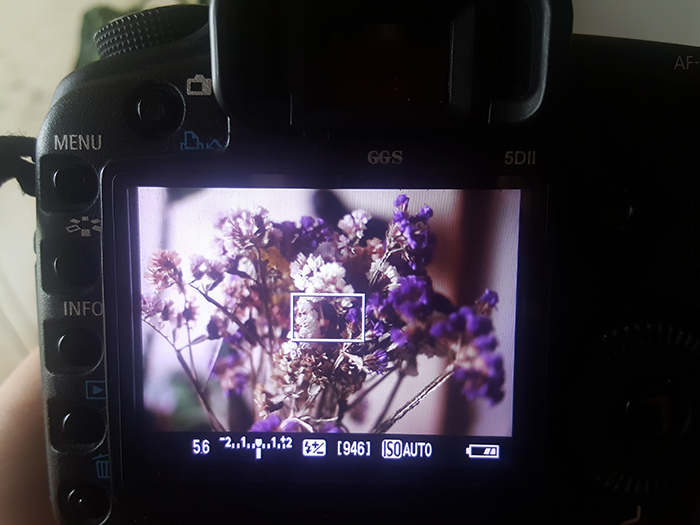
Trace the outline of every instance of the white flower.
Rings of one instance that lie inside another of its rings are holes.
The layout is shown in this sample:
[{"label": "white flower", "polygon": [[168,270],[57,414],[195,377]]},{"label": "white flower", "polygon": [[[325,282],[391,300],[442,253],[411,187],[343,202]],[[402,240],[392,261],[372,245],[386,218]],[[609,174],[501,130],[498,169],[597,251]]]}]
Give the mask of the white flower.
[{"label": "white flower", "polygon": [[272,238],[273,225],[269,218],[269,212],[264,208],[258,206],[252,212],[247,210],[239,210],[230,213],[220,220],[220,226],[222,234],[222,242],[227,252],[235,256],[245,252],[257,244],[260,247],[265,247],[271,242]]},{"label": "white flower", "polygon": [[386,282],[386,288],[389,290],[399,287],[398,281],[399,275],[395,267],[384,260],[379,259],[372,261],[370,269],[366,274],[367,279],[371,281],[374,275],[374,282]]},{"label": "white flower", "polygon": [[340,263],[334,262],[325,263],[321,256],[310,255],[307,259],[303,254],[300,254],[295,261],[290,264],[290,274],[297,289],[306,293],[353,293],[353,288],[344,281],[345,269]]},{"label": "white flower", "polygon": [[346,214],[338,223],[338,228],[342,230],[349,239],[356,241],[362,238],[368,222],[371,218],[370,214],[363,210],[359,209],[354,211],[350,214]]},{"label": "white flower", "polygon": [[296,337],[303,339],[318,339],[320,335],[319,318],[317,312],[314,310],[312,302],[306,298],[300,297],[295,303],[294,329]]},{"label": "white flower", "polygon": [[301,352],[297,343],[289,341],[285,341],[280,348],[282,355],[289,360],[294,360],[301,356]]}]

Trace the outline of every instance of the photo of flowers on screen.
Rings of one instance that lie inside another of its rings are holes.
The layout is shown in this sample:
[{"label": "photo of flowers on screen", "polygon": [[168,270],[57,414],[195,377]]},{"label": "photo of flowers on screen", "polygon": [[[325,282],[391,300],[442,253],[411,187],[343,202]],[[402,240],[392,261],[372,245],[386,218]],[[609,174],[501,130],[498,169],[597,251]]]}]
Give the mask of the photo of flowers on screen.
[{"label": "photo of flowers on screen", "polygon": [[[511,420],[519,207],[519,190],[471,192],[451,190],[343,190],[332,195],[345,207],[335,219],[313,214],[313,190],[211,190],[177,193],[163,188],[140,188],[138,195],[140,246],[141,332],[144,373],[144,404],[154,430],[183,431],[187,430],[331,433],[337,432],[450,434],[455,432],[509,435]],[[463,233],[470,218],[468,202],[481,195],[491,201],[490,213],[480,212],[474,219],[485,233],[470,243]],[[449,421],[468,420],[458,431]],[[479,291],[464,301],[464,289]],[[468,264],[469,258],[481,260],[479,265]]]}]

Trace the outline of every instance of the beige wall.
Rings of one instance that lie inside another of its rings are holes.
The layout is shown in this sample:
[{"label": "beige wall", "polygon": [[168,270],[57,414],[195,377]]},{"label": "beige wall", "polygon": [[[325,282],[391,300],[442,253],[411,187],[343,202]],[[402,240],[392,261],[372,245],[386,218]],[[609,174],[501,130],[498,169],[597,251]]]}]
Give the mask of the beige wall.
[{"label": "beige wall", "polygon": [[696,0],[573,0],[575,12],[574,33],[610,36],[700,46],[700,3]]},{"label": "beige wall", "polygon": [[[54,86],[71,70],[77,56],[79,31],[84,10],[98,4],[107,4],[122,10],[135,5],[137,0],[0,0],[0,135],[17,134],[36,136],[49,105]],[[0,383],[28,351],[37,346],[32,237],[34,229],[34,199],[22,195],[17,185],[11,182],[0,188]],[[700,46],[700,2],[689,0],[575,0],[575,32],[674,42]]]}]

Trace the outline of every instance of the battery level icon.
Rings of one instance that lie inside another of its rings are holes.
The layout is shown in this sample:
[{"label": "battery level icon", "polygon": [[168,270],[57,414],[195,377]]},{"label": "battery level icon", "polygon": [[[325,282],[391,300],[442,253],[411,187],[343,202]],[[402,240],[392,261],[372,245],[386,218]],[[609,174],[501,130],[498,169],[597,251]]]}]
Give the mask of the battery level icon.
[{"label": "battery level icon", "polygon": [[500,459],[500,446],[491,444],[470,444],[466,449],[466,453],[469,458],[480,459]]}]

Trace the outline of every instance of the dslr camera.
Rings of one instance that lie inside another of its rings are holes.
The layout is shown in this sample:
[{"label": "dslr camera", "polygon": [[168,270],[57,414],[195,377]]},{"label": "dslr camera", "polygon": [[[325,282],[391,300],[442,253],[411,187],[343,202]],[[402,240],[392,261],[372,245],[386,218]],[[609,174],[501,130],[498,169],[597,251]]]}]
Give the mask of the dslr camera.
[{"label": "dslr camera", "polygon": [[580,523],[691,522],[698,514],[693,502],[697,387],[698,207],[691,125],[698,121],[693,96],[699,51],[678,46],[572,36],[572,6],[562,0],[213,1],[211,7],[177,5],[129,15],[107,25],[94,37],[102,59],[69,75],[59,86],[37,143],[37,281],[50,485],[56,515],[66,524],[286,522],[351,522]]}]

